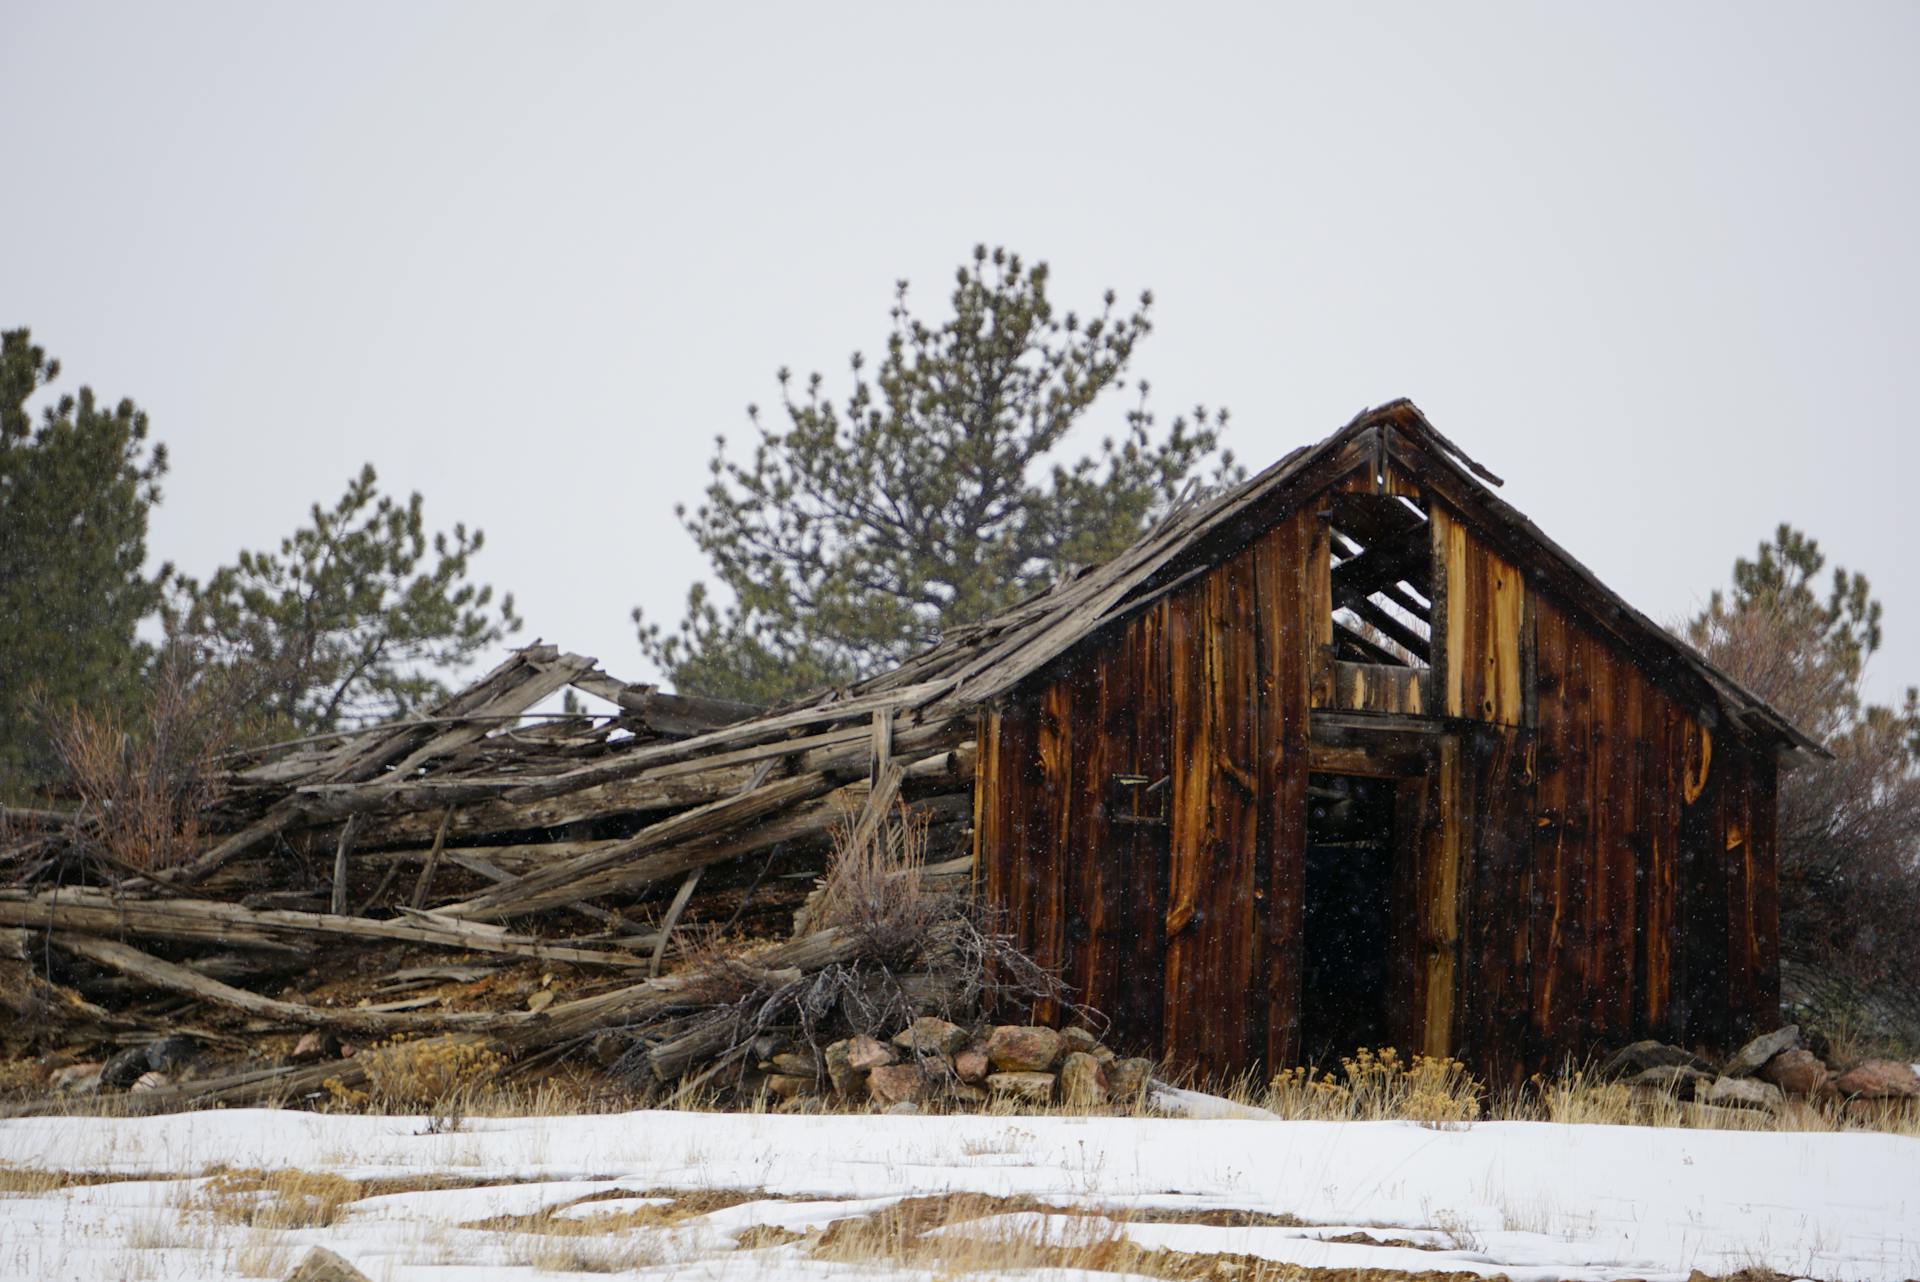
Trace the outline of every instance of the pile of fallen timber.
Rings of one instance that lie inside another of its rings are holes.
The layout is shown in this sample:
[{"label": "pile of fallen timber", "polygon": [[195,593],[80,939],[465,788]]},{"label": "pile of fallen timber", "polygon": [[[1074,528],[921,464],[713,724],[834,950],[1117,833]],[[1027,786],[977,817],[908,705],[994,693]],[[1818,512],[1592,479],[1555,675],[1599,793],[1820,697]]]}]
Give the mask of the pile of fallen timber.
[{"label": "pile of fallen timber", "polygon": [[[874,1017],[898,1018],[928,956],[877,958],[866,928],[814,910],[832,849],[877,841],[883,829],[912,832],[914,876],[930,886],[964,889],[970,836],[975,718],[890,697],[826,696],[772,711],[671,695],[610,678],[589,659],[536,644],[429,712],[402,721],[225,757],[190,849],[161,868],[131,863],[99,813],[0,810],[0,1051],[98,1089],[145,1083],[127,1102],[138,1108],[309,1098],[323,1082],[356,1084],[355,1050],[391,1038],[483,1039],[523,1065],[591,1055],[664,1082],[680,1078],[778,1018],[818,1020],[821,976],[867,959],[885,962],[893,993]],[[537,714],[534,707],[567,687],[613,706],[603,714]],[[837,995],[853,1000],[857,980],[836,972]]]}]

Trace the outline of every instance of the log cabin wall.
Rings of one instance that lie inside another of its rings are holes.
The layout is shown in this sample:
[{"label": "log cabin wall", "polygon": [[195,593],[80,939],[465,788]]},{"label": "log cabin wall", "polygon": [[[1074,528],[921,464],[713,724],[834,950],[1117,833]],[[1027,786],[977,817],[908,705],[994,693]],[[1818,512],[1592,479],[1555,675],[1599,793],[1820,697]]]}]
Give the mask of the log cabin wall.
[{"label": "log cabin wall", "polygon": [[[1061,970],[1076,998],[1112,1019],[1111,1040],[1217,1076],[1294,1063],[1299,1053],[1307,776],[1372,752],[1374,725],[1388,741],[1424,743],[1418,786],[1402,793],[1418,833],[1396,912],[1392,1027],[1406,1050],[1454,1053],[1501,1082],[1643,1036],[1724,1047],[1778,1011],[1773,760],[1730,729],[1714,729],[1654,671],[1518,565],[1524,550],[1497,546],[1463,513],[1390,464],[1322,487],[1245,544],[1140,611],[1087,640],[982,714],[976,805],[976,872],[982,896],[1035,959]],[[1431,667],[1421,669],[1334,661],[1326,509],[1329,493],[1369,486],[1414,497],[1428,513],[1433,557]]]}]

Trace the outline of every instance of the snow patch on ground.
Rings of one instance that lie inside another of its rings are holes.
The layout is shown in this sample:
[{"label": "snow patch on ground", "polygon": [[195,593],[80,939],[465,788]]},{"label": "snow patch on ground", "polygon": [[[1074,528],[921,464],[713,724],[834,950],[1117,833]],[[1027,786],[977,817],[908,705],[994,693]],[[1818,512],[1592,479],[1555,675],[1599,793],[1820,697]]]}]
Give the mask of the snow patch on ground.
[{"label": "snow patch on ground", "polygon": [[[0,1279],[284,1277],[309,1244],[329,1246],[376,1279],[554,1278],[575,1274],[534,1261],[553,1238],[461,1226],[570,1205],[568,1218],[638,1209],[652,1190],[747,1190],[755,1200],[662,1227],[638,1226],[584,1241],[631,1248],[639,1277],[846,1277],[846,1266],[811,1258],[800,1245],[738,1250],[739,1233],[760,1224],[808,1234],[838,1219],[872,1214],[905,1197],[954,1192],[1028,1197],[1071,1214],[998,1215],[947,1231],[1065,1242],[1077,1234],[1120,1234],[1147,1248],[1241,1253],[1317,1267],[1455,1270],[1530,1280],[1684,1279],[1693,1268],[1717,1275],[1760,1264],[1794,1275],[1858,1282],[1920,1277],[1920,1140],[1880,1134],[1766,1133],[1504,1122],[1449,1125],[1125,1118],[816,1116],[647,1112],[615,1116],[473,1119],[458,1133],[425,1134],[420,1119],[236,1110],[133,1119],[60,1118],[0,1120],[0,1163],[21,1168],[121,1174],[130,1182],[70,1187],[39,1195],[0,1194]],[[364,1199],[330,1227],[267,1234],[192,1210],[199,1174],[216,1166],[328,1172],[355,1179],[464,1176],[494,1184]],[[1223,1210],[1296,1217],[1305,1227],[1231,1227],[1165,1222],[1165,1213]],[[1328,1242],[1356,1231],[1442,1249]],[[862,1277],[925,1277],[906,1268]],[[623,1201],[579,1201],[616,1192]]]}]

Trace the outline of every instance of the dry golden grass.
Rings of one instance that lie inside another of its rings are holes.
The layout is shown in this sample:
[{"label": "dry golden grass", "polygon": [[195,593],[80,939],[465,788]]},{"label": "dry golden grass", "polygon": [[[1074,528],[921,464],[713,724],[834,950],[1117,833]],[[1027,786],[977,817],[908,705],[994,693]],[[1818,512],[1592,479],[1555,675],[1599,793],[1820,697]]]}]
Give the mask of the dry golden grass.
[{"label": "dry golden grass", "polygon": [[57,1171],[0,1161],[0,1195],[38,1196],[68,1188],[143,1180],[168,1180],[182,1177],[172,1175],[154,1175],[132,1176],[91,1172]]},{"label": "dry golden grass", "polygon": [[[687,1220],[755,1200],[778,1200],[763,1190],[718,1189],[664,1189],[639,1192],[619,1189],[589,1196],[528,1215],[501,1216],[468,1223],[461,1227],[519,1234],[540,1234],[563,1237],[602,1236],[634,1229],[654,1229],[670,1227]],[[572,1207],[629,1198],[651,1198],[668,1199],[662,1204],[586,1216],[559,1214]]]},{"label": "dry golden grass", "polygon": [[[1628,1125],[1781,1132],[1873,1131],[1920,1138],[1920,1107],[1895,1103],[1872,1105],[1789,1097],[1778,1111],[1711,1107],[1593,1077],[1577,1067],[1534,1077],[1518,1089],[1491,1093],[1456,1060],[1421,1056],[1405,1061],[1393,1048],[1361,1049],[1332,1074],[1291,1069],[1265,1083],[1250,1076],[1195,1085],[1240,1105],[1299,1120],[1393,1120],[1443,1126],[1474,1120],[1550,1121],[1565,1124]],[[875,1107],[867,1099],[824,1096],[783,1103],[763,1094],[743,1103],[721,1082],[710,1082],[660,1098],[647,1099],[618,1079],[573,1064],[549,1069],[538,1079],[515,1079],[501,1053],[471,1038],[392,1039],[361,1051],[369,1088],[355,1091],[330,1082],[325,1111],[352,1114],[423,1114],[434,1129],[458,1130],[466,1117],[530,1117],[605,1114],[650,1107],[694,1112],[791,1111],[867,1114]],[[1055,1116],[1162,1116],[1149,1096],[1092,1108],[1032,1102],[1008,1096],[977,1103],[932,1098],[920,1106],[923,1113],[1002,1117]],[[56,1099],[55,1116],[125,1116],[140,1096],[110,1094]]]},{"label": "dry golden grass", "polygon": [[736,1235],[737,1250],[745,1251],[760,1250],[805,1241],[807,1235],[773,1225],[758,1225],[747,1228]]},{"label": "dry golden grass", "polygon": [[333,1174],[284,1169],[268,1171],[249,1169],[216,1174],[189,1204],[189,1209],[208,1211],[217,1222],[240,1224],[263,1230],[278,1230],[332,1226],[349,1204],[367,1195],[363,1184]]},{"label": "dry golden grass", "polygon": [[[511,1263],[557,1272],[621,1272],[661,1263],[659,1244],[642,1231],[665,1229],[695,1217],[769,1196],[761,1191],[710,1189],[706,1190],[658,1190],[637,1194],[622,1189],[594,1195],[528,1215],[502,1216],[468,1223],[460,1227],[501,1233],[509,1236],[508,1258]],[[570,1207],[629,1197],[654,1197],[671,1199],[664,1204],[591,1215],[561,1215]],[[779,1230],[768,1230],[757,1237],[757,1245],[774,1245]]]},{"label": "dry golden grass", "polygon": [[508,1263],[558,1273],[622,1273],[659,1264],[663,1258],[656,1244],[645,1238],[624,1238],[576,1236],[535,1235],[518,1240],[507,1253]]},{"label": "dry golden grass", "polygon": [[34,1059],[23,1059],[0,1061],[0,1099],[20,1099],[40,1095],[49,1088],[46,1074]]},{"label": "dry golden grass", "polygon": [[455,1116],[471,1112],[474,1101],[492,1094],[509,1061],[500,1051],[472,1039],[448,1036],[414,1040],[403,1036],[379,1041],[361,1051],[355,1061],[366,1073],[367,1085],[364,1090],[345,1087],[335,1078],[324,1083],[333,1104],[350,1109],[386,1112],[428,1109],[438,1115]]},{"label": "dry golden grass", "polygon": [[1395,1048],[1362,1048],[1350,1057],[1342,1057],[1340,1071],[1315,1075],[1301,1067],[1277,1074],[1261,1097],[1247,1100],[1287,1118],[1330,1120],[1408,1120],[1428,1122],[1458,1122],[1480,1118],[1487,1090],[1459,1060],[1416,1055],[1410,1063],[1402,1060]]},{"label": "dry golden grass", "polygon": [[1712,1106],[1680,1099],[1673,1092],[1631,1088],[1623,1082],[1593,1079],[1576,1069],[1550,1078],[1535,1076],[1522,1091],[1509,1093],[1494,1101],[1488,1113],[1491,1120],[1550,1121],[1563,1124],[1648,1126],[1778,1133],[1868,1131],[1920,1137],[1920,1109],[1894,1101],[1862,1107],[1837,1099],[1814,1100],[1790,1095],[1777,1110]]},{"label": "dry golden grass", "polygon": [[1103,1214],[1082,1216],[1087,1222],[1068,1245],[1049,1242],[1042,1220],[1014,1226],[1001,1222],[980,1233],[967,1233],[968,1224],[1021,1211],[1071,1217],[1082,1213],[1021,1199],[966,1195],[946,1195],[906,1200],[871,1216],[836,1222],[813,1238],[808,1250],[815,1258],[858,1266],[893,1265],[924,1269],[941,1276],[1000,1276],[1024,1270],[1071,1269],[1162,1278],[1175,1282],[1297,1282],[1410,1282],[1474,1277],[1465,1273],[1313,1269],[1239,1254],[1209,1254],[1142,1248],[1125,1235],[1126,1222],[1214,1223],[1213,1218],[1165,1213],[1151,1217],[1134,1213],[1122,1219]]},{"label": "dry golden grass", "polygon": [[247,1239],[233,1252],[232,1263],[235,1273],[249,1277],[286,1277],[294,1266],[294,1252],[274,1229],[256,1226],[248,1234]]}]

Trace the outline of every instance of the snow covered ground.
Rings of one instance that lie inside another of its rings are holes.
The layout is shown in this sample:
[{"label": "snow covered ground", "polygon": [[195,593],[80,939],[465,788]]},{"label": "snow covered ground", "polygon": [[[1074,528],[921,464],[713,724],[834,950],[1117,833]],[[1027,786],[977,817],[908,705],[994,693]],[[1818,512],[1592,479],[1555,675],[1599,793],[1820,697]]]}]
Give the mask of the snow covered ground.
[{"label": "snow covered ground", "polygon": [[[564,1208],[559,1219],[620,1216],[629,1227],[582,1239],[581,1277],[630,1264],[637,1276],[729,1279],[930,1276],[924,1268],[822,1259],[808,1238],[740,1234],[758,1225],[803,1234],[878,1212],[902,1198],[957,1192],[1031,1199],[1031,1204],[933,1231],[1065,1246],[1103,1238],[1198,1254],[1231,1253],[1308,1266],[1456,1271],[1528,1279],[1684,1279],[1693,1268],[1717,1275],[1756,1265],[1827,1280],[1920,1278],[1920,1140],[1877,1134],[1776,1133],[1508,1123],[1458,1125],[1047,1117],[810,1116],[645,1112],[620,1115],[468,1120],[459,1132],[430,1135],[423,1119],[244,1110],[131,1119],[75,1118],[0,1120],[0,1190],[0,1227],[0,1279],[283,1277],[311,1244],[330,1247],[377,1281],[568,1277],[572,1266],[519,1224],[466,1225]],[[365,1181],[432,1176],[487,1185],[389,1193],[352,1202],[331,1226],[276,1231],[221,1221],[202,1207],[210,1170],[297,1169]],[[642,1222],[667,1191],[725,1189],[750,1192],[739,1204],[654,1224]],[[127,1179],[34,1190],[33,1171],[110,1173]],[[1054,1268],[1017,1276],[1114,1282],[1115,1272]],[[1273,1216],[1258,1227],[1223,1227],[1222,1209]],[[1359,1233],[1394,1245],[1326,1241]]]}]

